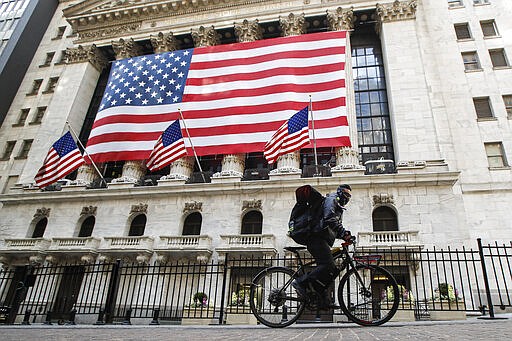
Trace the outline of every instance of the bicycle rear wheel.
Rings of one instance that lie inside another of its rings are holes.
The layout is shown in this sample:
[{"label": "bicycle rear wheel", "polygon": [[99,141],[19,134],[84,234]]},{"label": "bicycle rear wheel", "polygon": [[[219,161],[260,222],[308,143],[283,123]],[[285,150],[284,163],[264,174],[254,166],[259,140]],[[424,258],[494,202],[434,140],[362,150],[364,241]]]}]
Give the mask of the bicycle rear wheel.
[{"label": "bicycle rear wheel", "polygon": [[397,311],[400,297],[397,283],[393,276],[385,269],[379,266],[367,265],[362,264],[350,270],[342,277],[338,290],[338,297],[339,303],[343,311],[350,320],[358,324],[365,326],[375,326],[380,325],[390,320]]},{"label": "bicycle rear wheel", "polygon": [[275,328],[288,326],[294,323],[300,316],[304,310],[305,306],[304,300],[300,298],[291,285],[294,278],[294,272],[288,268],[280,267],[271,267],[260,272],[253,280],[250,291],[250,306],[251,310],[259,322],[267,326]]}]

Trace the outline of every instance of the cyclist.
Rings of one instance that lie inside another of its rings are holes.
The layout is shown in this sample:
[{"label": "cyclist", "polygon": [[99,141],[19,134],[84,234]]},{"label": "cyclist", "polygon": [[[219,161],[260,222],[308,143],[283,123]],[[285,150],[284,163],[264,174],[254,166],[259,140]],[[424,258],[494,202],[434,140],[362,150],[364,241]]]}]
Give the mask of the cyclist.
[{"label": "cyclist", "polygon": [[306,243],[307,250],[314,258],[317,265],[315,269],[292,282],[292,286],[300,296],[307,297],[307,290],[315,290],[319,295],[318,309],[329,309],[332,305],[331,299],[328,294],[327,290],[334,280],[339,275],[339,271],[335,265],[333,257],[331,253],[331,248],[336,238],[343,239],[347,241],[351,239],[351,232],[345,230],[342,223],[343,212],[351,197],[351,187],[347,184],[343,184],[338,187],[336,192],[327,195],[323,203],[323,221],[319,224],[311,224],[317,227],[310,236]]}]

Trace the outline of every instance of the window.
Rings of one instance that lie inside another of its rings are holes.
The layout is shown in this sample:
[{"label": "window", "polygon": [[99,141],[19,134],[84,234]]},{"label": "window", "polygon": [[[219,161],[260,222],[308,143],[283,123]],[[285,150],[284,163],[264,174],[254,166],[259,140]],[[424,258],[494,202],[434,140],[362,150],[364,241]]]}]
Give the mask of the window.
[{"label": "window", "polygon": [[30,110],[29,108],[24,108],[26,109],[21,109],[20,116],[19,115],[17,122],[12,126],[23,126],[25,123]]},{"label": "window", "polygon": [[486,21],[480,21],[480,24],[483,34],[484,37],[494,37],[498,36],[497,30],[496,28],[495,21],[493,20],[488,20]]},{"label": "window", "polygon": [[147,219],[145,214],[140,214],[133,218],[133,219],[131,223],[129,232],[128,236],[140,236],[144,235],[145,227]]},{"label": "window", "polygon": [[42,84],[43,80],[44,79],[37,79],[33,81],[32,88],[30,92],[26,95],[36,95],[38,92]]},{"label": "window", "polygon": [[202,221],[202,217],[200,213],[198,212],[194,212],[189,215],[186,218],[184,222],[183,231],[182,235],[186,236],[187,235],[200,235]]},{"label": "window", "polygon": [[57,84],[59,77],[51,77],[48,82],[46,89],[43,93],[53,93]]},{"label": "window", "polygon": [[475,5],[479,5],[488,4],[491,2],[488,0],[473,0],[473,4]]},{"label": "window", "polygon": [[488,162],[490,168],[500,168],[508,166],[507,161],[504,154],[503,146],[501,142],[495,142],[491,143],[486,143],[484,144],[487,156]]},{"label": "window", "polygon": [[63,36],[65,32],[66,28],[66,26],[60,26],[62,27],[58,27],[57,33],[55,37],[53,38],[54,40],[61,39]]},{"label": "window", "polygon": [[249,212],[245,214],[242,220],[242,223],[241,234],[262,234],[262,216],[261,212],[257,211],[249,211]]},{"label": "window", "polygon": [[32,122],[29,123],[31,124],[40,124],[42,121],[42,119],[46,111],[47,107],[38,107],[37,110],[36,114]]},{"label": "window", "polygon": [[463,6],[463,1],[461,0],[446,0],[448,1],[448,5],[450,8],[455,7],[459,7]]},{"label": "window", "polygon": [[24,140],[20,151],[19,152],[17,157],[15,158],[18,159],[26,159],[30,150],[33,140],[31,139],[29,140]]},{"label": "window", "polygon": [[398,231],[398,226],[397,217],[395,212],[392,208],[385,206],[380,206],[375,209],[372,214],[373,228],[373,232],[388,231]]},{"label": "window", "polygon": [[62,50],[60,53],[59,61],[55,64],[62,64],[66,62],[66,50]]},{"label": "window", "polygon": [[81,227],[79,232],[78,237],[89,237],[93,234],[92,233],[95,223],[95,217],[93,216],[89,216],[82,222]]},{"label": "window", "polygon": [[473,98],[474,106],[476,111],[477,117],[477,118],[482,119],[489,118],[493,118],[493,115],[490,103],[490,101],[489,97],[484,97],[482,98]]},{"label": "window", "polygon": [[465,71],[481,70],[481,68],[478,59],[477,52],[475,51],[471,51],[469,52],[464,52],[462,53],[462,57],[465,69]]},{"label": "window", "polygon": [[496,49],[494,50],[489,50],[489,52],[491,59],[493,67],[507,67],[508,63],[506,58],[504,49]]},{"label": "window", "polygon": [[50,65],[52,61],[55,54],[55,52],[48,52],[46,55],[46,57],[44,63],[39,67],[45,67]]},{"label": "window", "polygon": [[0,160],[8,160],[10,157],[14,148],[16,141],[7,141],[3,154]]},{"label": "window", "polygon": [[503,98],[507,114],[507,118],[510,119],[512,119],[512,95],[504,95]]},{"label": "window", "polygon": [[454,27],[457,39],[460,40],[470,39],[472,38],[470,30],[469,25],[468,23],[463,23],[459,24],[455,24]]},{"label": "window", "polygon": [[39,220],[35,226],[31,236],[31,238],[42,238],[44,234],[45,230],[47,226],[48,221],[49,220],[45,217],[40,220]]}]

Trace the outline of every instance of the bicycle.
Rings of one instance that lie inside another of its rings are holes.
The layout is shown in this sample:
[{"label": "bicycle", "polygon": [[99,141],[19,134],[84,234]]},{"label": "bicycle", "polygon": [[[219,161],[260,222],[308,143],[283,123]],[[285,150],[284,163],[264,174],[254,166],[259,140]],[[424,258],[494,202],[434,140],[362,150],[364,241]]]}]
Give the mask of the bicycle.
[{"label": "bicycle", "polygon": [[[375,255],[352,256],[355,252],[355,236],[349,241],[344,243],[339,247],[335,247],[331,251],[335,260],[341,259],[340,272],[347,269],[340,281],[338,287],[338,301],[341,309],[350,320],[362,326],[376,326],[387,322],[393,317],[398,308],[400,296],[397,282],[390,272],[378,265],[381,255]],[[303,263],[299,251],[307,249],[304,247],[287,247],[283,249],[296,254],[298,265],[297,271],[288,267],[276,266],[268,267],[255,276],[251,285],[249,300],[251,311],[259,322],[267,326],[276,328],[289,326],[298,320],[306,308],[318,311],[318,294],[312,290],[308,290],[306,297],[299,296],[291,284],[293,280],[303,275],[307,267],[315,263],[314,261]],[[349,251],[349,245],[353,245],[354,251]]]}]

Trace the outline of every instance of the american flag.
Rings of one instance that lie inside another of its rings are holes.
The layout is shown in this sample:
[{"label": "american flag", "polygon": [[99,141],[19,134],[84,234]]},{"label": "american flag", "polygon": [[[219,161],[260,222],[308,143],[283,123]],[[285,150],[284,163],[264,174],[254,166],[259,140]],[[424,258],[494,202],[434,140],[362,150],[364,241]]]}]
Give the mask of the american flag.
[{"label": "american flag", "polygon": [[[261,152],[267,142],[284,121],[308,104],[310,95],[315,104],[315,132],[317,147],[350,146],[346,111],[345,64],[346,31],[334,31],[239,43],[197,48],[136,57],[113,62],[109,80],[87,144],[87,151],[95,162],[122,160],[140,160],[148,158],[156,141],[169,122],[179,119],[178,109],[182,110],[185,122],[197,155],[204,155]],[[187,138],[184,142],[191,155],[191,146]]]},{"label": "american flag", "polygon": [[295,114],[281,126],[268,142],[265,146],[264,155],[270,165],[276,162],[279,156],[298,150],[310,144],[308,121],[308,106]]},{"label": "american flag", "polygon": [[71,133],[67,132],[58,140],[51,147],[44,161],[43,165],[39,170],[35,177],[35,182],[38,187],[43,188],[61,179],[85,163],[81,153],[72,137]]},{"label": "american flag", "polygon": [[150,155],[146,165],[150,171],[156,171],[166,166],[182,157],[187,155],[187,153],[180,125],[180,121],[176,120],[166,129],[158,140],[153,150]]}]

